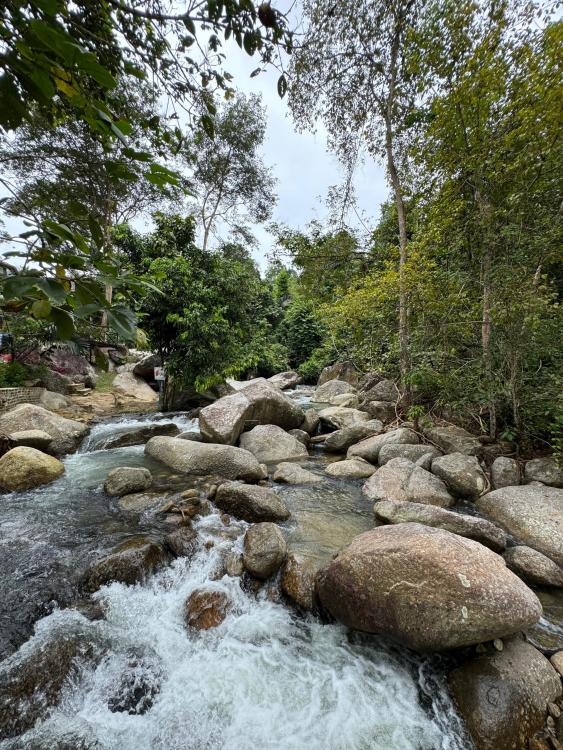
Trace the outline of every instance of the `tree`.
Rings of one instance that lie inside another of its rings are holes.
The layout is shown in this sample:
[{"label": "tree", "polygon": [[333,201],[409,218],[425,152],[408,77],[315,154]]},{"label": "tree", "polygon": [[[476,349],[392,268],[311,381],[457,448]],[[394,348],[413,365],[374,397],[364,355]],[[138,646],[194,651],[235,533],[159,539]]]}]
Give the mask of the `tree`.
[{"label": "tree", "polygon": [[302,42],[292,59],[291,70],[290,105],[297,123],[302,127],[314,128],[316,119],[320,117],[327,127],[330,145],[351,172],[363,149],[376,158],[384,153],[397,213],[400,285],[399,302],[400,368],[405,383],[409,368],[408,301],[403,279],[407,258],[407,222],[405,204],[405,178],[401,144],[412,111],[417,82],[414,62],[417,49],[413,41],[426,4],[425,0],[389,0],[333,3],[329,0],[307,0],[304,4],[304,13],[308,25]]},{"label": "tree", "polygon": [[266,125],[265,112],[259,96],[245,96],[239,93],[235,98],[227,101],[215,116],[214,131],[211,136],[203,129],[197,132],[182,151],[182,155],[193,172],[192,178],[198,194],[196,212],[203,229],[203,249],[207,250],[210,237],[218,223],[226,224],[232,231],[245,239],[249,238],[248,221],[261,223],[269,218],[275,199],[274,188],[275,182],[270,169],[263,164],[259,151],[264,139]]}]

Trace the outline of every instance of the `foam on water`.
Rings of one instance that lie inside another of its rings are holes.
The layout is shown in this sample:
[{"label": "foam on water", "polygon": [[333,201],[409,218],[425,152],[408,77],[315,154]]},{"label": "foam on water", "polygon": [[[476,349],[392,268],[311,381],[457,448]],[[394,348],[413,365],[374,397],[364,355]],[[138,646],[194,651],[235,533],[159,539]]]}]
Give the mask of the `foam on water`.
[{"label": "foam on water", "polygon": [[[373,639],[348,636],[343,627],[298,618],[286,607],[269,599],[265,593],[257,597],[242,590],[239,578],[216,578],[225,553],[241,549],[244,522],[229,526],[230,539],[222,538],[220,517],[211,514],[198,522],[200,549],[190,563],[183,558],[145,584],[132,587],[113,583],[96,594],[106,609],[106,620],[82,623],[94,637],[111,643],[106,657],[94,668],[84,668],[80,679],[67,686],[60,704],[47,720],[23,737],[21,747],[49,747],[53,741],[73,736],[75,745],[110,750],[253,750],[257,748],[293,750],[461,750],[469,747],[445,690],[429,661],[413,657]],[[187,632],[183,620],[184,603],[195,587],[226,592],[233,605],[222,625],[207,632]],[[144,714],[111,711],[109,706],[126,673],[142,693],[155,693]],[[61,628],[61,618],[79,618],[79,614],[60,611],[40,623],[36,638],[44,637],[51,627]],[[208,538],[216,544],[210,551],[202,546]]]},{"label": "foam on water", "polygon": [[164,415],[151,415],[130,417],[126,415],[95,424],[81,446],[80,453],[86,453],[94,450],[108,438],[116,436],[122,433],[156,424],[176,424],[181,431],[199,431],[199,424],[197,419],[190,418],[185,414],[178,414]]}]

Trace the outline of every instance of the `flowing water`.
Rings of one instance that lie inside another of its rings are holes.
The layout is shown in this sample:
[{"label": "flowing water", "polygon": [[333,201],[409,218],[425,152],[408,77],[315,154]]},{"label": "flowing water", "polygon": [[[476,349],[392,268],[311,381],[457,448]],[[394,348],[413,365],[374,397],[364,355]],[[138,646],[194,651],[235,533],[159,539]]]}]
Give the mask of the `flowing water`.
[{"label": "flowing water", "polygon": [[[31,650],[46,647],[48,643],[77,632],[82,642],[99,647],[98,659],[86,658],[65,685],[56,708],[23,735],[0,742],[0,750],[276,750],[462,750],[470,747],[444,686],[442,661],[419,657],[379,639],[348,633],[344,628],[301,617],[275,597],[267,585],[257,595],[241,586],[241,579],[223,575],[225,555],[241,549],[246,523],[234,521],[227,527],[215,512],[194,521],[199,546],[193,559],[181,558],[139,586],[109,585],[93,595],[104,611],[103,619],[91,620],[75,609],[53,606],[44,592],[51,587],[53,600],[71,602],[76,573],[117,543],[147,527],[155,534],[154,519],[143,514],[136,520],[124,517],[100,488],[109,469],[122,465],[147,465],[164,485],[167,471],[144,456],[142,447],[95,450],[107,435],[150,423],[154,417],[135,421],[127,417],[95,426],[80,452],[65,459],[66,474],[60,480],[36,491],[2,496],[0,504],[0,599],[4,613],[0,628],[7,656],[27,637],[30,623],[42,614],[32,637],[3,663],[17,667]],[[374,525],[370,505],[362,497],[359,482],[330,481],[315,486],[279,488],[293,515],[284,528],[290,548],[324,561],[356,534]],[[187,633],[183,616],[185,601],[193,590],[200,587],[226,592],[232,604],[225,620],[215,630]],[[308,467],[320,473],[327,458],[313,449]],[[194,429],[194,423],[181,416],[172,418],[183,429]],[[40,609],[28,609],[32,597],[40,598]],[[28,618],[22,627],[9,628],[21,617]],[[299,391],[295,396],[306,403],[308,393]]]}]

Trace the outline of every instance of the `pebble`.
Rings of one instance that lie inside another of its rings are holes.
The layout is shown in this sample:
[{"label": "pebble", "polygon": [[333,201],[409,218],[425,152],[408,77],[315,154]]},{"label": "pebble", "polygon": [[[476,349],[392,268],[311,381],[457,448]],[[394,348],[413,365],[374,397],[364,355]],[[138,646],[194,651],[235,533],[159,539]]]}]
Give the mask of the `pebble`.
[{"label": "pebble", "polygon": [[561,711],[558,705],[554,703],[549,703],[548,706],[548,711],[551,716],[555,719],[559,718],[561,714]]},{"label": "pebble", "polygon": [[500,652],[503,651],[504,645],[502,640],[498,638],[493,641],[493,645],[496,650]]}]

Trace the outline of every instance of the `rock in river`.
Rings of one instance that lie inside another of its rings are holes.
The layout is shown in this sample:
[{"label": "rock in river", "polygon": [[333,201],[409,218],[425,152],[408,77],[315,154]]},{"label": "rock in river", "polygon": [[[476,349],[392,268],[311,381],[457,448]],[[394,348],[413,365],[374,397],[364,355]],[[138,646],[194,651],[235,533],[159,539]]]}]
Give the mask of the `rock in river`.
[{"label": "rock in river", "polygon": [[43,451],[47,451],[54,440],[50,435],[42,430],[32,429],[13,432],[8,437],[13,447],[18,447],[22,446],[27,447],[31,447]]},{"label": "rock in river", "polygon": [[213,591],[202,589],[196,589],[191,594],[186,602],[185,609],[185,619],[188,627],[200,630],[207,630],[218,626],[224,620],[228,613],[230,606],[230,601],[226,593],[219,591]]},{"label": "rock in river", "polygon": [[381,433],[383,429],[383,425],[381,421],[377,420],[368,420],[368,421],[338,430],[328,435],[322,446],[326,451],[338,453],[344,452],[352,445],[368,437]]},{"label": "rock in river", "polygon": [[22,491],[52,482],[64,473],[64,465],[57,459],[34,448],[21,446],[11,449],[0,458],[0,488],[9,491]]},{"label": "rock in river", "polygon": [[415,523],[406,523],[393,526],[383,526],[359,535],[316,575],[317,592],[323,607],[340,622],[353,629],[388,636],[417,651],[439,651],[482,642],[512,634],[537,622],[542,614],[541,604],[534,593],[516,576],[507,569],[502,558],[479,543],[442,530]]},{"label": "rock in river", "polygon": [[202,443],[167,437],[154,437],[145,445],[145,452],[149,455],[175,470],[186,474],[199,475],[217,475],[229,479],[242,479],[247,481],[256,482],[265,477],[264,469],[250,452],[233,446]]},{"label": "rock in river", "polygon": [[291,484],[309,484],[318,483],[323,481],[322,477],[302,467],[295,463],[289,462],[282,462],[276,466],[272,479],[276,482]]},{"label": "rock in river", "polygon": [[308,453],[306,446],[300,441],[276,425],[260,425],[241,435],[240,442],[240,447],[252,453],[260,463],[276,463],[282,461],[307,457]]},{"label": "rock in river", "polygon": [[518,462],[515,459],[503,456],[499,456],[494,461],[491,467],[491,479],[494,490],[508,486],[517,486],[520,482],[520,474]]},{"label": "rock in river", "polygon": [[552,560],[541,553],[529,547],[523,545],[512,547],[504,553],[504,558],[509,569],[515,573],[524,580],[534,585],[544,586],[563,587],[563,569]]},{"label": "rock in river", "polygon": [[288,556],[284,565],[281,580],[281,586],[284,593],[292,602],[302,609],[308,611],[313,609],[315,602],[315,597],[314,593],[315,585],[315,576],[318,569],[318,563],[315,561],[301,555],[291,553]]},{"label": "rock in river", "polygon": [[78,446],[88,431],[88,427],[80,422],[62,417],[40,406],[29,404],[21,404],[0,416],[0,433],[9,434],[13,432],[25,430],[40,430],[51,436],[53,440],[50,446],[50,450],[57,455],[63,455],[74,451]]},{"label": "rock in river", "polygon": [[313,394],[312,401],[319,403],[338,404],[333,400],[337,397],[349,394],[356,394],[356,389],[354,386],[347,382],[335,379],[331,379],[318,387]]},{"label": "rock in river", "polygon": [[266,579],[277,571],[285,559],[287,552],[287,546],[283,535],[279,528],[273,523],[264,522],[253,525],[247,531],[244,538],[243,560],[246,570],[253,576],[260,579]]},{"label": "rock in river", "polygon": [[369,477],[362,490],[363,494],[372,500],[393,500],[427,504],[447,508],[455,502],[442,480],[407,459],[401,458],[395,458],[388,462]]},{"label": "rock in river", "polygon": [[140,492],[149,488],[152,483],[152,477],[151,473],[148,469],[141,467],[118,467],[113,469],[108,474],[104,486],[104,491],[109,495],[115,497],[120,497],[129,494]]},{"label": "rock in river", "polygon": [[398,428],[382,434],[362,440],[349,448],[347,454],[347,458],[352,458],[357,456],[377,465],[379,453],[383,446],[394,444],[419,444],[419,439],[416,433],[408,428]]},{"label": "rock in river", "polygon": [[448,488],[454,495],[471,498],[476,498],[484,491],[487,485],[485,476],[476,457],[457,452],[438,457],[432,461],[432,472],[443,480]]},{"label": "rock in river", "polygon": [[276,425],[285,429],[300,428],[305,418],[304,411],[278,388],[264,379],[258,379],[239,391],[219,399],[201,410],[199,417],[200,429],[203,438],[208,442],[234,445],[247,424],[262,425],[267,424]]},{"label": "rock in river", "polygon": [[269,382],[282,390],[293,388],[301,382],[302,380],[301,376],[295,371],[283,371],[285,372],[278,373],[268,378],[268,382]]},{"label": "rock in river", "polygon": [[319,411],[319,417],[322,423],[332,428],[337,430],[353,426],[370,420],[369,414],[354,408],[350,408],[339,406],[333,406]]},{"label": "rock in river", "polygon": [[250,522],[263,521],[282,521],[288,519],[290,514],[284,502],[271,488],[234,482],[227,482],[220,485],[217,490],[214,501],[217,506],[233,516]]},{"label": "rock in river", "polygon": [[415,463],[419,462],[427,457],[430,457],[429,461],[425,460],[425,464],[423,468],[429,468],[433,459],[441,455],[440,451],[433,446],[426,444],[415,444],[387,443],[380,448],[378,456],[378,464],[383,465],[394,458],[405,458]]},{"label": "rock in river", "polygon": [[376,469],[373,465],[363,459],[358,457],[341,461],[333,462],[327,466],[326,473],[330,476],[341,479],[352,479],[367,478],[373,475]]},{"label": "rock in river", "polygon": [[478,750],[528,750],[528,739],[543,726],[549,703],[553,703],[561,694],[561,682],[555,670],[544,656],[528,643],[515,638],[505,643],[502,651],[481,656],[454,670],[449,677],[450,690]]},{"label": "rock in river", "polygon": [[520,542],[541,552],[559,565],[563,567],[563,490],[539,485],[528,485],[497,489],[481,497],[476,503],[477,510],[500,525]]},{"label": "rock in river", "polygon": [[401,502],[389,500],[378,502],[374,505],[374,512],[377,519],[385,523],[395,524],[413,522],[442,529],[476,541],[497,552],[504,550],[506,546],[506,534],[496,526],[485,519],[455,512],[434,506],[410,502]]},{"label": "rock in river", "polygon": [[176,424],[171,423],[157,424],[142,427],[115,435],[109,437],[96,446],[105,449],[111,449],[139,445],[146,443],[151,438],[155,436],[166,436],[175,437],[179,435],[180,431]]},{"label": "rock in river", "polygon": [[83,576],[83,588],[92,593],[104,585],[115,581],[127,584],[134,584],[143,580],[146,575],[153,572],[166,562],[167,556],[161,546],[144,537],[138,537],[125,542],[108,555],[92,563]]},{"label": "rock in river", "polygon": [[446,453],[463,453],[467,455],[477,455],[482,451],[482,446],[479,440],[461,427],[452,425],[432,427],[425,431],[425,435],[428,440],[436,445]]}]

